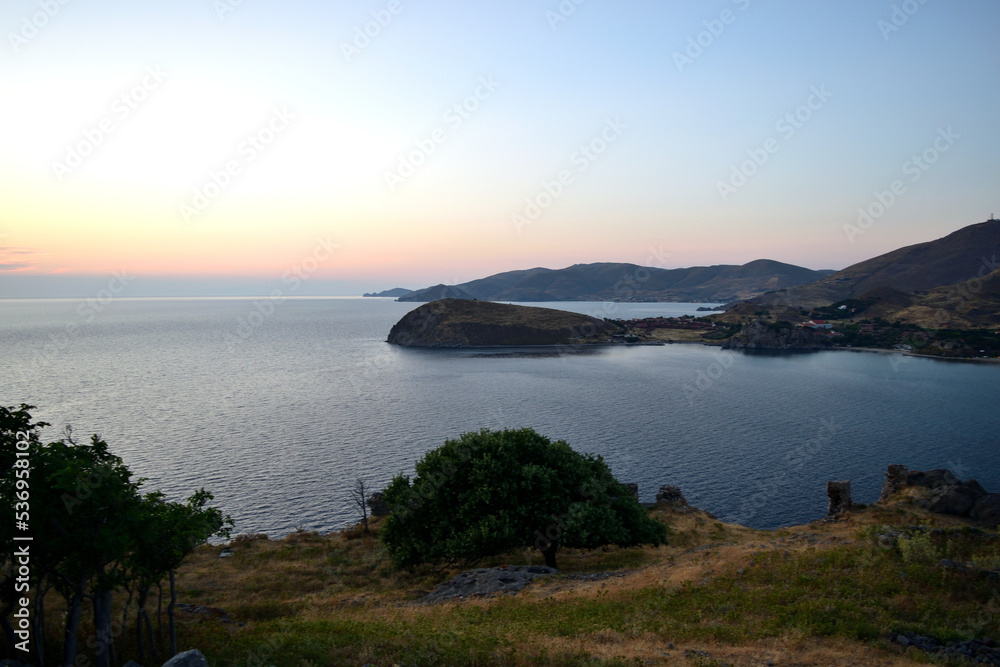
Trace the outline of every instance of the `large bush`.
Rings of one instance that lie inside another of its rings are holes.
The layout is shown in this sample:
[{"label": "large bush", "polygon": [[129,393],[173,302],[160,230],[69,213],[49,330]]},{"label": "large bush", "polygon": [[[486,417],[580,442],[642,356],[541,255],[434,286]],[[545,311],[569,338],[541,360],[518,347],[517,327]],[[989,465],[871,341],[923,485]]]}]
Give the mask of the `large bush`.
[{"label": "large bush", "polygon": [[467,433],[426,454],[415,466],[415,479],[399,474],[382,494],[391,511],[382,530],[382,538],[395,562],[406,567],[425,562],[472,562],[516,548],[536,547],[544,554],[547,565],[555,567],[555,554],[559,546],[591,548],[607,544],[626,546],[662,543],[666,537],[666,526],[651,519],[644,508],[618,482],[600,456],[580,454],[563,441],[553,442],[530,429],[494,431],[485,429],[475,433]]}]

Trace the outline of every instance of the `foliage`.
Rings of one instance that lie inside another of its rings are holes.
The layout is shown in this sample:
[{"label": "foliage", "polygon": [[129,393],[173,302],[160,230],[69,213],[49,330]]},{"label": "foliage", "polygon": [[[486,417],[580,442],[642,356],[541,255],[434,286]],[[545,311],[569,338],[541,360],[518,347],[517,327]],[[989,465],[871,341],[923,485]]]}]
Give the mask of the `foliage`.
[{"label": "foliage", "polygon": [[903,563],[928,565],[936,563],[941,557],[937,548],[933,543],[929,535],[922,533],[900,536],[897,540],[897,544]]},{"label": "foliage", "polygon": [[553,442],[530,429],[494,431],[484,429],[476,433],[467,433],[426,454],[415,466],[416,478],[398,475],[383,493],[391,512],[382,529],[382,537],[393,560],[400,565],[461,561],[469,563],[516,548],[534,546],[544,552],[547,564],[554,566],[556,548],[563,546],[591,548],[606,544],[625,546],[663,543],[667,527],[653,520],[613,476],[601,457],[577,453],[564,441]]},{"label": "foliage", "polygon": [[[64,438],[43,446],[38,430],[47,424],[30,422],[31,406],[23,404],[18,408],[0,408],[0,459],[5,464],[0,480],[0,499],[13,508],[19,481],[26,481],[26,506],[30,507],[29,532],[21,534],[32,536],[30,590],[34,594],[34,637],[44,637],[44,599],[52,587],[66,599],[66,617],[64,623],[63,664],[73,664],[84,601],[92,601],[97,643],[88,642],[97,652],[97,665],[105,665],[115,661],[111,627],[111,609],[114,592],[122,590],[138,594],[137,623],[146,620],[150,643],[153,638],[143,604],[150,588],[172,573],[190,551],[213,535],[228,536],[232,521],[215,508],[205,506],[213,496],[202,488],[183,503],[168,502],[162,492],[140,493],[144,479],[135,479],[120,458],[111,453],[106,442],[94,434],[87,445],[76,443],[68,426]],[[6,548],[3,573],[8,585],[13,575],[12,549]],[[6,547],[13,545],[13,523],[4,523],[0,537]],[[5,611],[9,613],[12,600],[5,596]],[[44,655],[36,652],[35,662],[44,663]],[[34,642],[37,651],[41,650],[40,642]]]}]

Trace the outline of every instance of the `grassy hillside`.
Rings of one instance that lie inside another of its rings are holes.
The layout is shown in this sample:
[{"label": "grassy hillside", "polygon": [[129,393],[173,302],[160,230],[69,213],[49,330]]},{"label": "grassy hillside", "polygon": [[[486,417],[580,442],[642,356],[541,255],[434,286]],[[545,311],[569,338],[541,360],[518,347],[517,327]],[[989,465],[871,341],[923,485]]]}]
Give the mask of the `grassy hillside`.
[{"label": "grassy hillside", "polygon": [[[394,570],[376,537],[355,528],[331,535],[300,533],[275,542],[255,535],[236,541],[232,558],[219,559],[219,547],[201,547],[179,572],[180,601],[222,608],[237,623],[225,623],[204,615],[180,612],[182,647],[199,647],[215,665],[467,665],[926,665],[929,657],[889,641],[897,633],[912,631],[944,640],[1000,636],[1000,590],[996,581],[944,570],[935,565],[940,557],[1000,566],[997,534],[971,530],[962,520],[926,513],[904,498],[897,504],[857,510],[845,519],[765,532],[722,523],[702,512],[657,508],[653,515],[672,527],[671,545],[655,548],[565,551],[561,575],[536,581],[518,595],[431,605],[419,604],[419,597],[456,572],[422,569],[412,572]],[[538,552],[514,552],[484,565],[542,563]],[[622,575],[595,581],[573,578],[574,573],[611,571]],[[895,530],[902,534],[894,547],[878,535]],[[938,529],[925,538],[920,525]]]}]

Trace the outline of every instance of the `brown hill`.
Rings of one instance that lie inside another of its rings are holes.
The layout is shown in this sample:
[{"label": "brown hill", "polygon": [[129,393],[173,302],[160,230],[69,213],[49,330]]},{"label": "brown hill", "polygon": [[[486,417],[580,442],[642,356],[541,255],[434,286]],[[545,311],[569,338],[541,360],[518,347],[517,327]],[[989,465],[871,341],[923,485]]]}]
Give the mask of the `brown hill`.
[{"label": "brown hill", "polygon": [[1000,267],[995,258],[1000,251],[1000,220],[994,219],[965,227],[937,240],[905,247],[853,265],[813,283],[755,297],[751,301],[758,305],[781,305],[806,308],[818,307],[852,298],[859,298],[875,288],[889,288],[906,293],[914,293],[982,278]]},{"label": "brown hill", "polygon": [[[507,272],[468,282],[450,288],[480,300],[504,301],[649,301],[686,302],[723,302],[748,298],[770,290],[781,289],[812,282],[828,275],[830,271],[817,271],[762,258],[743,265],[720,265],[672,269],[645,267],[628,263],[601,263],[579,264],[556,270],[541,268]],[[428,301],[460,295],[443,293],[440,285],[405,295],[400,301]]]},{"label": "brown hill", "polygon": [[617,327],[603,320],[567,311],[462,299],[444,299],[423,305],[408,313],[392,327],[387,342],[404,346],[429,347],[527,346],[538,345],[581,344],[602,342],[618,331]]},{"label": "brown hill", "polygon": [[874,299],[874,304],[864,313],[869,317],[882,317],[891,321],[898,320],[929,329],[951,329],[992,328],[1000,326],[1000,269],[980,278],[975,278],[913,295],[905,295],[907,299],[887,299],[884,295],[870,293],[865,297]]}]

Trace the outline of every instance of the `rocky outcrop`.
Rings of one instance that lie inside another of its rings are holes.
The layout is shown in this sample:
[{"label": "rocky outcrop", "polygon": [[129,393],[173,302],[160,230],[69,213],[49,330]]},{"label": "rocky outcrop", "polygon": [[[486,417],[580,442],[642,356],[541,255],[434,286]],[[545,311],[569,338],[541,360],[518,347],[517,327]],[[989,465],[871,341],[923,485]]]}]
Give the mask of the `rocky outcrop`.
[{"label": "rocky outcrop", "polygon": [[557,569],[544,566],[502,566],[491,568],[480,568],[464,571],[438,586],[434,591],[419,600],[424,603],[434,603],[452,599],[462,599],[472,597],[485,597],[497,594],[512,594],[517,593],[538,577],[549,576],[560,573]]},{"label": "rocky outcrop", "polygon": [[895,494],[908,487],[928,489],[917,497],[917,502],[931,512],[971,518],[990,526],[997,526],[1000,521],[1000,493],[990,493],[974,479],[960,480],[952,471],[945,469],[935,469],[927,471],[910,471],[904,466],[895,464],[889,466],[879,502],[886,502]]},{"label": "rocky outcrop", "polygon": [[971,517],[989,526],[995,527],[1000,525],[1000,493],[989,493],[979,499],[974,506],[971,513]]},{"label": "rocky outcrop", "polygon": [[204,655],[197,649],[193,649],[188,651],[176,654],[171,659],[164,663],[162,667],[208,667],[208,662]]},{"label": "rocky outcrop", "polygon": [[924,487],[934,489],[958,484],[960,480],[950,470],[944,469],[935,469],[926,472],[916,471],[909,471],[907,479],[907,485]]},{"label": "rocky outcrop", "polygon": [[971,479],[954,485],[946,485],[939,488],[941,489],[929,503],[927,508],[932,512],[948,514],[959,516],[969,516],[977,501],[982,497],[987,495],[986,490],[975,480]]},{"label": "rocky outcrop", "polygon": [[441,348],[554,345],[580,345],[607,341],[619,329],[614,325],[601,319],[566,311],[460,299],[444,299],[423,305],[408,313],[392,327],[388,337],[389,343],[407,346]]}]

